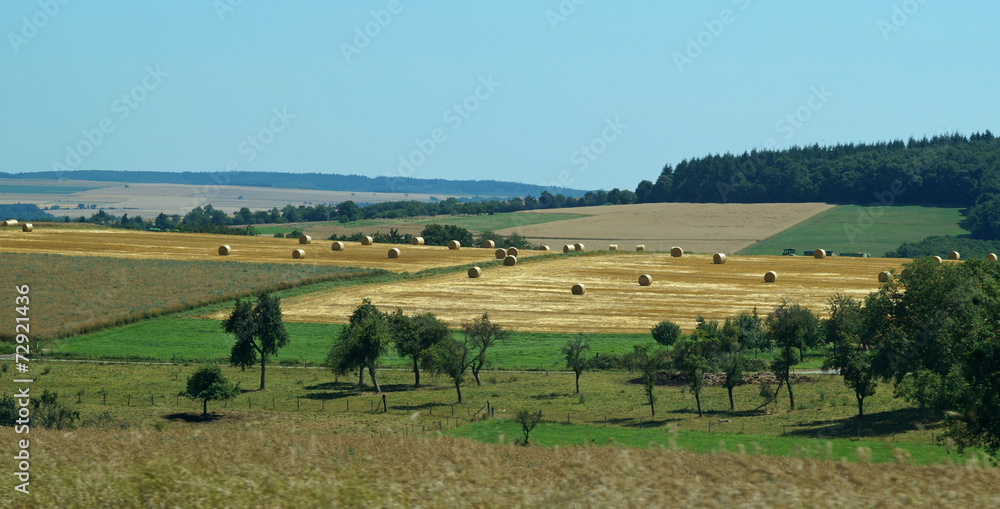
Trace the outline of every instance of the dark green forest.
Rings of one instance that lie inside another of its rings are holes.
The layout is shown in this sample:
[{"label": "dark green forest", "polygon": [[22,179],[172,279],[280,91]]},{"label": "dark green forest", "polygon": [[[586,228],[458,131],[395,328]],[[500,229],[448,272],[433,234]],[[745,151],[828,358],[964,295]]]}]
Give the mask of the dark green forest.
[{"label": "dark green forest", "polygon": [[741,154],[714,155],[683,161],[675,167],[665,165],[656,181],[643,180],[634,192],[639,203],[660,202],[715,202],[756,203],[819,202],[868,205],[911,205],[968,207],[968,226],[974,238],[1000,239],[1000,142],[987,130],[968,137],[958,134],[867,144],[841,144],[825,147],[816,145],[779,150],[752,151]]}]

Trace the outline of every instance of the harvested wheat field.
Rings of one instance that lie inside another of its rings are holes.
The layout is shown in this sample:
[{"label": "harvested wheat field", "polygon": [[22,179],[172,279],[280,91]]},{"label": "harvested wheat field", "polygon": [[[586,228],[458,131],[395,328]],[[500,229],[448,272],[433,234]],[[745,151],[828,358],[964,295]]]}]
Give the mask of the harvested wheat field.
[{"label": "harvested wheat field", "polygon": [[530,213],[564,213],[568,210],[588,217],[509,228],[497,232],[506,235],[516,231],[538,244],[560,245],[582,241],[599,249],[607,249],[609,244],[618,244],[622,249],[631,250],[637,244],[645,244],[648,250],[665,251],[674,246],[680,246],[687,252],[712,253],[716,252],[733,253],[787,229],[834,206],[822,203],[764,204],[721,204],[653,203],[649,204],[623,205],[537,210]]},{"label": "harvested wheat field", "polygon": [[[525,447],[487,444],[431,435],[404,437],[346,434],[315,434],[247,422],[242,426],[205,425],[168,431],[122,430],[41,431],[32,433],[31,496],[6,489],[0,496],[5,507],[453,507],[747,507],[901,507],[996,507],[1000,500],[995,490],[1000,476],[994,468],[854,463],[727,453],[700,455],[663,449],[637,450],[612,447]],[[4,453],[13,456],[13,434],[4,432]]]},{"label": "harvested wheat field", "polygon": [[[399,307],[408,312],[432,312],[454,327],[486,311],[494,321],[519,331],[644,333],[664,318],[673,321],[686,331],[693,330],[698,316],[721,320],[742,311],[756,310],[764,316],[785,300],[807,306],[825,317],[827,299],[838,293],[861,297],[879,288],[878,273],[884,270],[899,268],[905,259],[831,257],[823,260],[806,257],[758,256],[754,257],[730,256],[724,265],[714,264],[711,255],[687,255],[677,259],[666,253],[610,253],[591,256],[559,256],[509,267],[486,268],[478,279],[459,273],[378,286],[368,285],[315,293],[289,299],[282,304],[286,320],[323,323],[344,322],[363,298],[369,298],[386,312]],[[764,283],[764,273],[773,270],[780,275],[776,283]],[[574,283],[587,287],[584,296],[570,293]],[[651,286],[640,286],[637,279],[644,274],[652,276]]]},{"label": "harvested wheat field", "polygon": [[[315,240],[310,244],[300,244],[299,240],[269,237],[250,237],[210,234],[147,232],[118,229],[90,229],[63,227],[57,223],[37,228],[30,235],[8,229],[0,230],[0,252],[27,253],[42,253],[140,259],[194,260],[288,263],[376,268],[397,272],[413,272],[431,268],[471,264],[493,259],[493,250],[472,248],[450,251],[447,246],[422,246],[400,245],[401,255],[396,259],[389,259],[386,252],[394,245],[378,244],[363,246],[358,242],[346,242],[343,251],[332,251],[332,241]],[[302,249],[307,253],[303,260],[292,259],[293,249]],[[221,245],[229,245],[230,255],[220,256],[218,250]],[[525,252],[525,256],[537,255],[542,252]]]}]

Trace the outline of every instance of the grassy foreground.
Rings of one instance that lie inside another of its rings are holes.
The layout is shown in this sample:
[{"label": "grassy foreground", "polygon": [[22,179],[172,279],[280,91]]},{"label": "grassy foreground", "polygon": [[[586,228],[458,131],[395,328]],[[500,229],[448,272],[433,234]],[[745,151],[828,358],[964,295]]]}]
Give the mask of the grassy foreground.
[{"label": "grassy foreground", "polygon": [[932,235],[956,235],[969,233],[958,225],[962,218],[959,208],[947,208],[908,206],[870,207],[854,205],[846,205],[836,207],[813,217],[791,228],[742,250],[737,254],[750,255],[780,255],[785,248],[796,248],[801,254],[804,249],[821,248],[838,252],[869,252],[872,256],[881,257],[888,251],[896,249],[904,242],[915,242]]},{"label": "grassy foreground", "polygon": [[[495,445],[439,436],[378,436],[304,431],[264,422],[246,420],[229,423],[204,423],[172,430],[33,432],[31,494],[25,495],[8,488],[0,492],[0,504],[7,507],[561,507],[989,507],[1000,503],[995,487],[1000,483],[1000,471],[990,468],[853,463],[721,453],[709,456],[660,449],[636,450],[613,447],[572,447],[550,448]],[[0,431],[4,455],[13,455],[11,431]]]}]

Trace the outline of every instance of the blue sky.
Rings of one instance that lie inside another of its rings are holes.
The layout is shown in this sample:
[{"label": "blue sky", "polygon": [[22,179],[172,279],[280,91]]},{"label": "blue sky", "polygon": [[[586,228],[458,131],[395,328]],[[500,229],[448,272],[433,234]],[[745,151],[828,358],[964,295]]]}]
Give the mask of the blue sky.
[{"label": "blue sky", "polygon": [[1,2],[0,91],[0,172],[76,169],[183,171],[243,170],[401,175],[426,178],[510,180],[587,189],[634,188],[641,179],[655,179],[663,165],[709,154],[805,144],[889,140],[951,132],[998,131],[1000,60],[998,55],[1000,2],[934,0],[817,2],[740,0],[610,2],[593,0],[426,2],[407,0],[351,2],[223,0],[183,1],[128,1],[37,0]]}]

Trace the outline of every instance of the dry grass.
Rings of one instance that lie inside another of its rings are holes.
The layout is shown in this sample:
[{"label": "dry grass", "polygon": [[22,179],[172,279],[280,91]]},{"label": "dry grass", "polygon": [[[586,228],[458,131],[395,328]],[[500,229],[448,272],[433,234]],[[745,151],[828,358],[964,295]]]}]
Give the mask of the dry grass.
[{"label": "dry grass", "polygon": [[[250,420],[172,426],[166,430],[80,430],[72,432],[32,430],[30,496],[15,492],[9,484],[0,494],[0,504],[7,507],[562,507],[996,507],[1000,502],[996,490],[1000,477],[997,469],[944,466],[876,465],[736,454],[701,455],[662,449],[639,450],[610,447],[576,447],[546,448],[487,444],[429,434],[406,437],[381,435],[379,428],[366,433],[329,434],[311,432]],[[4,456],[13,456],[15,437],[7,428],[0,433]]]},{"label": "dry grass", "polygon": [[[497,232],[506,235],[517,231],[536,243],[555,245],[562,245],[569,241],[595,242],[599,244],[612,243],[621,245],[644,244],[651,250],[667,250],[673,245],[682,245],[686,251],[710,253],[719,252],[732,253],[779,233],[833,206],[821,203],[781,204],[719,204],[656,203],[648,204],[570,208],[574,214],[584,214],[588,217],[502,229]],[[566,209],[535,210],[530,213],[565,213]]]},{"label": "dry grass", "polygon": [[[766,314],[786,299],[824,314],[828,298],[839,292],[860,298],[877,289],[879,271],[899,268],[905,259],[831,257],[821,261],[806,257],[756,256],[729,256],[725,265],[713,264],[712,255],[695,255],[673,258],[667,253],[605,253],[593,256],[556,257],[511,268],[487,268],[479,279],[470,279],[459,273],[385,286],[362,286],[300,296],[283,302],[286,320],[321,323],[342,322],[365,297],[387,311],[399,307],[408,312],[432,312],[455,327],[488,310],[493,320],[520,331],[647,333],[652,325],[668,318],[689,332],[699,315],[718,320],[756,307],[760,314]],[[588,293],[581,298],[571,298],[568,282],[585,284]],[[762,275],[773,269],[782,276],[773,284],[763,284]],[[649,273],[656,283],[646,288],[636,284],[638,276]]]},{"label": "dry grass", "polygon": [[[72,255],[138,259],[209,260],[217,262],[241,261],[246,262],[287,263],[379,268],[395,272],[414,272],[430,268],[470,264],[492,259],[492,251],[483,249],[450,250],[446,247],[430,246],[403,246],[404,256],[390,261],[385,255],[391,245],[381,244],[362,246],[358,243],[346,243],[344,251],[336,252],[331,249],[332,241],[315,241],[311,244],[299,244],[299,240],[268,237],[244,237],[224,235],[133,231],[116,229],[84,229],[49,226],[36,228],[30,236],[17,231],[0,230],[0,250],[4,252],[27,253],[54,253]],[[292,260],[290,250],[300,248],[306,251],[305,261]],[[217,250],[221,243],[229,244],[233,251],[229,256],[219,257]],[[529,256],[540,253],[526,251],[521,256]]]}]

